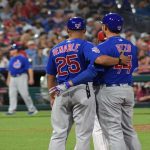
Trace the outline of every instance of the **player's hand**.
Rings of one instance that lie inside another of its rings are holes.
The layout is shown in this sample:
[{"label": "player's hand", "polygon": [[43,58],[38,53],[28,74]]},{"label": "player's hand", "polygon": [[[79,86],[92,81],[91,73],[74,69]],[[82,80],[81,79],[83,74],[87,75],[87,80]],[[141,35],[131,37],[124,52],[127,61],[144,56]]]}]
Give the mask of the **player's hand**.
[{"label": "player's hand", "polygon": [[53,106],[55,99],[56,94],[54,93],[50,95],[50,102],[51,108]]},{"label": "player's hand", "polygon": [[61,84],[59,85],[58,85],[49,89],[49,93],[50,95],[54,93],[56,93],[57,96],[59,96],[68,89],[65,84]]},{"label": "player's hand", "polygon": [[34,80],[33,79],[29,79],[28,83],[30,84],[28,85],[33,85],[34,84]]},{"label": "player's hand", "polygon": [[64,82],[64,83],[53,87],[49,89],[49,93],[50,95],[54,93],[58,96],[59,96],[64,92],[68,90],[72,85],[71,86],[69,82]]},{"label": "player's hand", "polygon": [[120,56],[122,66],[123,65],[127,65],[131,62],[131,58],[128,56],[126,56],[122,53]]}]

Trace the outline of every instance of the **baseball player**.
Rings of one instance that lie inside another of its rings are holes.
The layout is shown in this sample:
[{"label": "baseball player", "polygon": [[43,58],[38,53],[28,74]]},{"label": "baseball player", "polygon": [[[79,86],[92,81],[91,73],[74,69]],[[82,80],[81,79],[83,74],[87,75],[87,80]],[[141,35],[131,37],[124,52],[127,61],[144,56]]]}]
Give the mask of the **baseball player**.
[{"label": "baseball player", "polygon": [[[84,36],[86,29],[86,25],[84,19],[79,17],[74,17],[69,19],[67,25],[67,30],[69,37],[68,39],[62,42],[57,45],[51,50],[46,70],[47,74],[48,87],[50,90],[50,100],[52,107],[52,114],[51,119],[52,121],[53,131],[51,139],[49,146],[49,150],[65,150],[65,145],[67,137],[73,123],[75,121],[76,129],[76,147],[75,145],[76,150],[89,150],[89,142],[93,129],[95,113],[95,98],[94,93],[92,87],[86,84],[81,84],[77,86],[73,87],[67,92],[60,96],[56,96],[55,89],[56,84],[55,80],[57,76],[57,83],[60,84],[67,81],[72,79],[84,70],[88,69],[94,77],[95,71],[93,64],[96,58],[99,64],[104,63],[109,64],[118,64],[118,58],[114,58],[107,56],[103,56],[101,59],[97,58],[99,55],[99,50],[91,43],[84,40]],[[126,62],[129,60],[124,57],[124,61]],[[103,68],[99,68],[98,67],[99,71],[103,71]],[[109,59],[109,62],[105,61]]]},{"label": "baseball player", "polygon": [[[108,150],[109,148],[108,140],[106,138],[103,132],[99,122],[98,119],[97,114],[95,117],[94,126],[93,133],[92,133],[94,148],[94,150]],[[106,40],[106,36],[104,35],[103,31],[99,31],[97,35],[97,43],[101,43],[105,41]]]},{"label": "baseball player", "polygon": [[[27,107],[29,116],[30,115],[33,115],[37,113],[38,112],[33,103],[28,91],[28,81],[29,83],[29,84],[33,84],[34,83],[33,76],[33,72],[30,66],[30,64],[27,58],[19,54],[18,50],[20,49],[18,45],[14,44],[13,44],[10,49],[10,53],[11,57],[9,62],[8,71],[9,71],[8,76],[7,83],[9,87],[9,108],[7,113],[5,114],[9,115],[13,115],[14,114],[17,107],[17,92],[19,92],[23,99]],[[28,78],[28,77],[27,72],[29,75],[29,81]]]},{"label": "baseball player", "polygon": [[[132,73],[137,66],[138,68],[137,52],[137,48],[129,41],[119,36],[120,31],[121,32],[123,24],[123,18],[119,14],[113,13],[109,13],[104,16],[102,20],[102,29],[108,39],[97,47],[101,50],[101,55],[107,55],[111,56],[116,57],[120,55],[120,53],[124,53],[125,55],[130,57],[132,59],[128,65],[114,65],[110,67],[105,68],[104,74],[98,79],[93,83],[96,87],[96,94],[97,108],[98,118],[102,128],[106,137],[109,141],[110,147],[111,150],[141,150],[141,146],[136,133],[133,128],[132,122],[132,118],[134,102],[134,94],[132,86]],[[85,82],[84,77],[87,82],[87,78],[90,78],[91,75],[87,74],[89,71],[85,71],[70,81],[62,85],[57,87],[57,89],[60,87],[59,91],[66,91],[68,86],[64,86],[68,84],[71,85],[76,85]]]},{"label": "baseball player", "polygon": [[[71,90],[67,93],[58,97],[56,96],[54,99],[54,95],[50,95],[52,108],[52,113],[51,118],[53,129],[51,140],[49,146],[49,150],[65,150],[65,144],[70,130],[72,126],[73,122],[75,122],[76,128],[76,150],[89,150],[90,137],[92,133],[94,123],[95,111],[95,107],[94,94],[93,90],[89,91],[89,86],[85,84],[81,84],[70,89]],[[46,70],[48,78],[48,87],[49,89],[56,85],[55,80],[57,74],[57,81],[59,84],[73,78],[86,68],[87,68],[87,63],[92,59],[96,58],[98,53],[92,52],[92,48],[94,48],[93,44],[84,40],[83,39],[85,32],[86,25],[84,19],[79,17],[75,17],[69,19],[67,23],[67,31],[70,38],[62,42],[57,45],[50,51],[50,55]]]}]

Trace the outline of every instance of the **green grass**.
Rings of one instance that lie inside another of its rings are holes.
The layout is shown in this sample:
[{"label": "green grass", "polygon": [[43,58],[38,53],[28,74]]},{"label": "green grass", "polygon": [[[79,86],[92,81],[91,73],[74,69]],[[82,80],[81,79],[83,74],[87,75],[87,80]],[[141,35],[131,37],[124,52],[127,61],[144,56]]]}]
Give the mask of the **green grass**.
[{"label": "green grass", "polygon": [[[32,117],[27,115],[26,112],[17,112],[15,116],[6,116],[5,117],[4,112],[0,112],[0,150],[47,150],[48,148],[49,141],[52,130],[50,122],[50,112],[48,111],[40,111],[36,116],[32,116]],[[134,124],[138,125],[142,124],[150,124],[150,109],[135,109],[134,118]],[[142,144],[142,150],[149,150],[150,148],[149,140],[150,138],[150,131],[138,131],[138,133],[140,140]],[[73,127],[69,136],[67,143],[67,150],[73,150],[75,142],[75,136],[74,129]],[[93,145],[91,141],[91,150],[93,150]]]}]

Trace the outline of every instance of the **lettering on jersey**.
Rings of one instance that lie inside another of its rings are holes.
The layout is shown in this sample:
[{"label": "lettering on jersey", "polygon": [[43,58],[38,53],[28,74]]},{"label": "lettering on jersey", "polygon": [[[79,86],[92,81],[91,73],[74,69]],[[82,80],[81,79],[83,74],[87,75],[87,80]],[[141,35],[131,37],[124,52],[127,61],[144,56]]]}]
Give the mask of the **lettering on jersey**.
[{"label": "lettering on jersey", "polygon": [[116,65],[112,68],[117,70],[117,74],[120,74],[122,70],[127,70],[126,74],[130,74],[130,71],[132,67],[132,55],[127,55],[129,56],[131,60],[128,65]]},{"label": "lettering on jersey", "polygon": [[17,69],[21,68],[21,63],[19,59],[17,59],[13,64],[13,68]]},{"label": "lettering on jersey", "polygon": [[92,51],[96,53],[100,53],[100,51],[97,47],[93,47],[92,50]]},{"label": "lettering on jersey", "polygon": [[78,52],[78,47],[79,49],[80,44],[76,43],[78,44],[73,43],[70,43],[63,45],[55,48],[54,50],[53,48],[52,52],[55,57],[56,55],[64,53],[73,51],[74,52]]},{"label": "lettering on jersey", "polygon": [[116,44],[116,47],[119,53],[123,51],[124,52],[131,52],[131,45],[129,44]]}]

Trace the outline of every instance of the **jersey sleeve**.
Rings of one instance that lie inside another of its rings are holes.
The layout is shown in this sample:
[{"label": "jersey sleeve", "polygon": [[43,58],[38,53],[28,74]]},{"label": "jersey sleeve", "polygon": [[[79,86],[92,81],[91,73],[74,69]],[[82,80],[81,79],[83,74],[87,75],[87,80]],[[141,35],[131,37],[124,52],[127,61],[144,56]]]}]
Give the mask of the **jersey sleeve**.
[{"label": "jersey sleeve", "polygon": [[89,42],[88,42],[84,45],[83,49],[84,55],[86,60],[91,61],[89,62],[94,63],[96,59],[100,54],[100,52],[98,48],[91,43]]},{"label": "jersey sleeve", "polygon": [[112,54],[110,47],[110,45],[112,44],[107,41],[106,41],[102,43],[97,46],[97,47],[99,50],[100,51],[99,56],[103,55],[107,55],[111,56]]},{"label": "jersey sleeve", "polygon": [[53,57],[52,50],[50,50],[50,52],[47,65],[46,66],[46,73],[52,75],[56,75],[57,73],[57,72],[55,64]]},{"label": "jersey sleeve", "polygon": [[32,68],[32,66],[29,61],[27,57],[23,56],[22,56],[24,60],[25,68],[27,70]]}]

